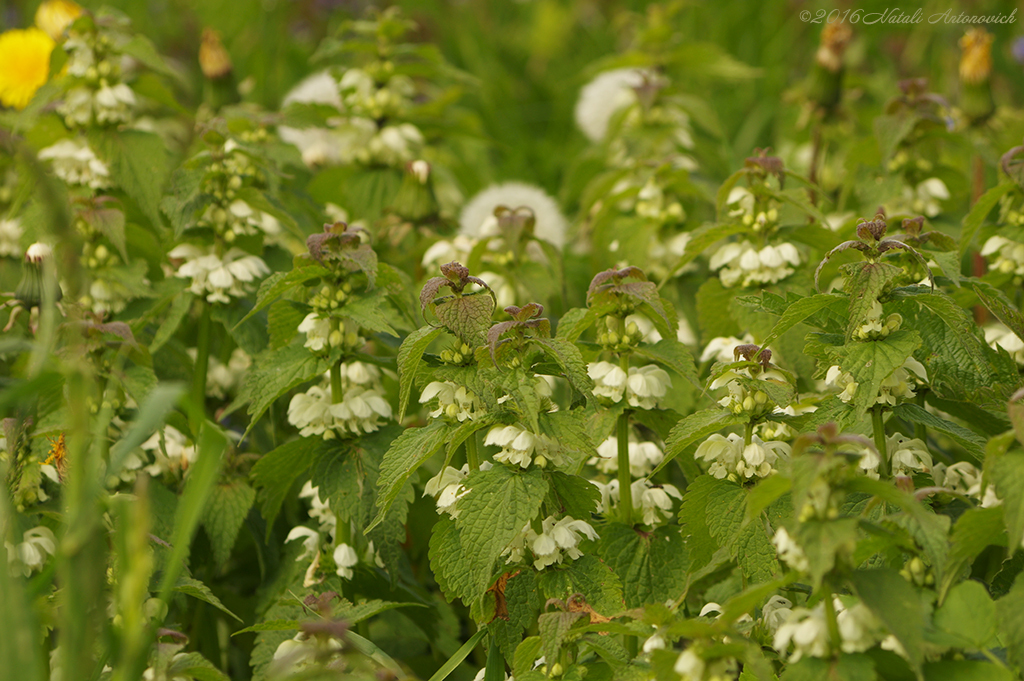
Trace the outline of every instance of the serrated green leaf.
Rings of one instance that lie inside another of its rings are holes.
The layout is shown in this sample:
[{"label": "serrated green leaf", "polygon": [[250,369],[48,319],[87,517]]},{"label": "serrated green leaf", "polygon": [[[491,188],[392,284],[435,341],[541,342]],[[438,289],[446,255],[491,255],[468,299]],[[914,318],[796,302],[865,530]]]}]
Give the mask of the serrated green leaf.
[{"label": "serrated green leaf", "polygon": [[577,519],[589,519],[592,513],[597,510],[597,506],[601,499],[601,492],[595,485],[583,478],[575,475],[570,475],[557,470],[547,474],[550,489],[549,498],[552,507],[558,514],[570,516]]},{"label": "serrated green leaf", "polygon": [[440,328],[426,326],[413,331],[407,337],[399,348],[397,361],[399,377],[399,404],[398,421],[403,421],[408,406],[413,385],[421,358],[429,345],[444,331]]},{"label": "serrated green leaf", "polygon": [[899,575],[894,569],[885,569],[856,571],[850,574],[850,579],[855,590],[865,604],[897,638],[903,646],[912,668],[919,671],[923,660],[923,630],[925,623],[925,609],[921,599],[914,587]]},{"label": "serrated green leaf", "polygon": [[1015,677],[1009,669],[986,661],[966,660],[944,660],[925,663],[923,670],[925,681],[1012,681]]},{"label": "serrated green leaf", "polygon": [[587,366],[578,348],[571,342],[563,339],[553,338],[532,337],[531,341],[542,348],[562,369],[565,377],[573,387],[576,390],[588,398],[592,397],[593,382],[588,373]]},{"label": "serrated green leaf", "polygon": [[845,266],[841,269],[844,273],[848,272],[847,268],[852,268],[853,272],[848,274],[845,286],[850,292],[846,337],[847,343],[852,339],[854,331],[865,322],[873,306],[894,281],[903,276],[903,269],[886,263],[864,262]]},{"label": "serrated green leaf", "polygon": [[765,524],[761,519],[755,519],[742,527],[731,546],[731,552],[749,583],[759,584],[769,581],[781,572],[781,568],[776,557],[776,550],[767,534]]},{"label": "serrated green leaf", "polygon": [[962,578],[974,560],[986,548],[991,545],[1005,546],[1007,541],[1003,516],[1003,507],[998,507],[968,509],[958,518],[952,532],[944,579],[940,582],[939,601],[942,602],[955,581]]},{"label": "serrated green leaf", "polygon": [[540,636],[531,636],[523,640],[516,649],[514,657],[513,674],[516,678],[521,678],[526,673],[532,670],[534,663],[541,655],[542,642]]},{"label": "serrated green leaf", "polygon": [[694,444],[727,427],[746,422],[746,417],[718,407],[713,407],[708,409],[696,412],[682,419],[671,431],[665,445],[665,458],[652,472],[650,477],[663,468],[668,462],[681,454]]},{"label": "serrated green leaf", "polygon": [[546,569],[537,576],[538,587],[545,597],[565,600],[576,594],[581,594],[595,612],[608,616],[612,616],[621,610],[623,601],[623,588],[617,575],[604,563],[592,555],[585,555],[558,568]]},{"label": "serrated green leaf", "polygon": [[711,535],[719,546],[729,546],[731,542],[735,540],[742,525],[745,513],[746,492],[742,486],[728,481],[722,480],[710,489],[707,498],[706,513],[707,525]]},{"label": "serrated green leaf", "polygon": [[933,621],[937,629],[945,635],[952,638],[951,645],[976,649],[986,649],[996,634],[996,607],[985,587],[979,582],[968,580],[955,585],[949,592],[943,604],[935,613]]},{"label": "serrated green leaf", "polygon": [[180,593],[194,597],[209,604],[228,615],[241,622],[242,620],[228,609],[223,604],[210,590],[203,582],[185,576],[181,576],[173,588],[174,592]]},{"label": "serrated green leaf", "polygon": [[634,354],[660,364],[670,369],[699,388],[701,387],[692,355],[684,344],[674,339],[663,339],[654,344],[647,344],[641,345],[634,349]]},{"label": "serrated green leaf", "polygon": [[996,609],[999,638],[1007,650],[1009,659],[1019,669],[1024,668],[1024,574],[1018,576],[1009,592],[1003,597],[996,601]]},{"label": "serrated green leaf", "polygon": [[208,500],[201,519],[201,523],[210,541],[214,560],[218,566],[222,566],[227,562],[239,532],[255,500],[255,491],[247,483],[236,481],[228,484],[215,486]]},{"label": "serrated green leaf", "polygon": [[250,430],[269,407],[276,399],[300,384],[326,372],[329,367],[327,361],[313,354],[300,344],[293,344],[279,350],[268,350],[255,357],[252,366],[249,370],[240,397],[249,400]]},{"label": "serrated green leaf", "polygon": [[713,490],[726,483],[709,475],[704,475],[697,478],[688,485],[680,509],[679,517],[691,563],[691,572],[706,566],[719,547],[708,528],[707,508],[710,496]]},{"label": "serrated green leaf", "polygon": [[244,322],[288,292],[301,286],[310,280],[326,276],[331,274],[331,270],[314,263],[291,269],[287,272],[275,272],[269,275],[261,284],[258,290],[256,302],[253,308],[239,323]]},{"label": "serrated green leaf", "polygon": [[845,346],[839,351],[842,358],[840,365],[844,371],[849,371],[859,385],[852,403],[861,415],[875,404],[882,383],[898,368],[902,366],[905,361],[922,342],[916,331],[901,329],[880,340],[873,341],[853,342]]},{"label": "serrated green leaf", "polygon": [[622,582],[626,608],[635,608],[677,597],[685,590],[689,565],[687,549],[678,527],[666,526],[649,533],[642,533],[622,523],[612,522],[601,528],[601,538],[598,544],[598,557],[606,563]]},{"label": "serrated green leaf", "polygon": [[276,350],[288,346],[298,333],[297,328],[307,314],[306,308],[290,300],[279,300],[270,305],[267,311],[267,320],[270,348]]},{"label": "serrated green leaf", "polygon": [[995,315],[997,319],[1024,341],[1024,314],[1014,307],[1002,292],[994,287],[985,286],[981,282],[973,283],[973,289],[985,307]]},{"label": "serrated green leaf", "polygon": [[[578,470],[580,463],[596,454],[595,446],[583,415],[577,410],[568,410],[540,414],[537,418],[538,432],[551,438],[554,443],[554,451],[561,456],[563,460],[559,465],[563,470],[574,471]],[[527,390],[533,391],[532,387]]]},{"label": "serrated green leaf", "polygon": [[338,312],[349,318],[360,326],[372,332],[388,334],[397,338],[398,334],[389,323],[385,311],[386,304],[385,299],[386,293],[382,290],[378,290],[373,293],[356,297],[352,296]]},{"label": "serrated green leaf", "polygon": [[1004,195],[1014,190],[1017,185],[1011,181],[1006,181],[988,190],[977,199],[970,211],[963,219],[960,240],[959,251],[961,258],[971,246],[975,235],[988,215]]},{"label": "serrated green leaf", "polygon": [[487,332],[490,327],[495,304],[492,294],[486,290],[480,292],[448,297],[435,305],[433,311],[439,321],[453,334],[472,347],[479,346],[485,342]]},{"label": "serrated green leaf", "polygon": [[718,277],[713,277],[706,280],[697,290],[696,299],[697,318],[701,333],[701,337],[709,338],[723,336],[740,336],[743,332],[731,315],[726,312],[730,310],[733,299],[737,297],[737,289],[723,287]]},{"label": "serrated green leaf", "polygon": [[411,475],[443,446],[452,429],[441,420],[434,420],[428,426],[421,428],[411,428],[404,431],[392,442],[381,462],[377,502],[378,514],[366,529],[367,533],[381,523],[393,503]]},{"label": "serrated green leaf", "polygon": [[137,202],[155,229],[161,226],[160,203],[163,186],[168,178],[168,157],[165,143],[158,135],[137,130],[126,129],[107,133],[100,132],[90,135],[90,143],[98,157],[107,163],[112,180]]},{"label": "serrated green leaf", "polygon": [[541,614],[538,619],[538,628],[542,644],[542,649],[545,659],[550,660],[559,659],[559,654],[566,634],[578,623],[586,617],[585,613],[556,610]]},{"label": "serrated green leaf", "polygon": [[785,332],[801,323],[822,310],[836,306],[841,306],[849,303],[846,297],[834,294],[818,294],[797,300],[787,307],[779,320],[762,342],[762,346],[769,346]]},{"label": "serrated green leaf", "polygon": [[193,678],[199,681],[229,681],[229,677],[222,672],[201,654],[197,652],[189,652],[175,655],[167,669],[167,678],[180,677]]},{"label": "serrated green leaf", "polygon": [[836,563],[836,556],[850,556],[856,543],[858,521],[854,518],[844,518],[827,521],[809,520],[798,524],[793,532],[795,541],[803,548],[808,560],[813,587],[818,589],[824,576],[830,572]]},{"label": "serrated green leaf", "polygon": [[260,318],[252,319],[248,309],[249,302],[243,299],[234,299],[230,303],[211,306],[211,318],[223,326],[238,346],[251,356],[256,356],[268,348],[269,340],[265,320]]},{"label": "serrated green leaf", "polygon": [[150,70],[177,79],[178,74],[171,70],[157,51],[153,43],[144,35],[136,33],[126,42],[118,47],[121,52],[134,58]]},{"label": "serrated green leaf", "polygon": [[1000,498],[1004,501],[1004,519],[1009,539],[1009,552],[1011,556],[1021,547],[1021,541],[1024,536],[1024,454],[1012,452],[997,458],[991,465],[992,481]]},{"label": "serrated green leaf", "polygon": [[558,321],[555,338],[566,340],[570,342],[576,342],[585,330],[591,326],[596,320],[596,316],[591,314],[587,308],[572,308],[564,313]]},{"label": "serrated green leaf", "polygon": [[945,434],[962,446],[978,463],[984,461],[986,440],[985,438],[964,427],[933,414],[918,405],[909,402],[897,405],[893,410],[893,414],[899,418],[911,423],[923,425],[929,428]]},{"label": "serrated green leaf", "polygon": [[305,473],[330,446],[320,438],[298,438],[282,445],[261,457],[252,468],[251,476],[258,493],[262,515],[266,521],[268,538],[284,499],[297,479]]}]

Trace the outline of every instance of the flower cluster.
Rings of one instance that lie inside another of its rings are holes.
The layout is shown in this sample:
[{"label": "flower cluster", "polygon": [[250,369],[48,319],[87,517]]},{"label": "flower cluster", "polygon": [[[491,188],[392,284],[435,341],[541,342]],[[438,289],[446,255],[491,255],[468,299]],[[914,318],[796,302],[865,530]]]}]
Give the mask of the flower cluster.
[{"label": "flower cluster", "polygon": [[535,434],[517,424],[503,426],[496,426],[490,429],[485,438],[484,444],[500,446],[501,450],[493,456],[495,460],[519,466],[524,469],[529,467],[532,462],[541,467],[545,466],[548,460],[552,460],[557,464],[558,454],[558,447],[556,441],[545,435]]},{"label": "flower cluster", "polygon": [[594,395],[606,398],[615,403],[621,402],[624,398],[629,406],[647,410],[656,408],[659,399],[665,396],[672,382],[667,372],[657,366],[629,367],[628,372],[615,363],[601,361],[588,364],[588,374],[595,382]]},{"label": "flower cluster", "polygon": [[166,474],[179,475],[184,473],[190,465],[196,461],[197,453],[195,445],[189,441],[185,435],[172,426],[166,426],[161,430],[155,433],[141,445],[142,450],[152,456],[154,462],[145,467],[145,471],[150,475],[156,477]]},{"label": "flower cluster", "polygon": [[851,597],[835,598],[831,601],[835,611],[840,641],[832,642],[829,636],[825,603],[821,601],[813,608],[800,607],[792,608],[786,616],[786,620],[774,634],[773,645],[780,653],[789,650],[791,643],[794,649],[787,659],[791,663],[798,661],[804,656],[824,658],[831,654],[831,647],[834,643],[845,653],[864,652],[880,642],[883,649],[898,650],[899,644],[893,636],[887,633],[882,623],[866,605]]},{"label": "flower cluster", "polygon": [[[655,526],[672,518],[673,503],[671,499],[682,500],[682,493],[672,484],[655,484],[642,478],[632,482],[630,486],[633,511],[638,511],[644,525]],[[606,515],[611,515],[620,502],[619,479],[614,479],[606,484],[598,481],[590,481],[600,490],[602,497],[601,507]]]},{"label": "flower cluster", "polygon": [[359,362],[341,364],[341,394],[337,400],[332,399],[331,390],[327,385],[314,385],[305,392],[296,394],[289,403],[288,422],[298,428],[303,437],[320,436],[326,440],[344,436],[373,432],[379,428],[382,419],[390,419],[392,415],[391,405],[384,397],[380,382],[380,370],[375,366]]},{"label": "flower cluster", "polygon": [[1020,276],[1024,275],[1024,244],[999,236],[994,236],[987,239],[980,253],[991,261],[991,268],[1000,272]]},{"label": "flower cluster", "polygon": [[215,246],[203,247],[186,243],[176,247],[167,254],[169,258],[183,261],[176,271],[175,276],[192,280],[189,288],[195,295],[204,296],[209,303],[229,303],[231,299],[245,296],[253,282],[269,273],[269,269],[262,259],[237,248],[233,248],[222,254],[218,254],[218,250]]},{"label": "flower cluster", "polygon": [[756,435],[752,435],[749,444],[744,444],[744,438],[737,434],[721,435],[716,433],[708,437],[696,450],[694,458],[709,463],[708,473],[719,479],[746,480],[757,477],[767,477],[776,471],[776,465],[780,459],[788,458],[791,452],[790,444],[778,441],[764,441]]},{"label": "flower cluster", "polygon": [[106,164],[98,158],[89,146],[84,140],[64,139],[54,144],[41,150],[38,155],[41,160],[53,162],[54,173],[67,184],[86,186],[93,189],[100,189],[109,186],[110,182],[109,177],[110,173]]},{"label": "flower cluster", "polygon": [[[899,433],[886,437],[886,455],[890,464],[891,473],[895,476],[910,476],[916,473],[926,473],[930,471],[933,465],[933,459],[927,448],[926,444],[922,440],[909,438]],[[879,463],[878,455],[871,449],[863,448],[861,452],[861,457],[859,466],[867,476],[877,479],[879,475],[878,471]]]},{"label": "flower cluster", "polygon": [[[923,365],[912,357],[908,357],[902,366],[897,368],[882,382],[875,403],[885,405],[894,406],[901,401],[914,398],[915,394],[914,387],[918,381],[927,381],[927,372]],[[840,391],[839,396],[841,400],[848,403],[853,399],[859,386],[850,372],[843,371],[839,365],[833,365],[827,371],[825,380],[827,385]]]},{"label": "flower cluster", "polygon": [[775,283],[793,274],[794,268],[802,262],[797,248],[790,243],[783,243],[776,246],[768,245],[758,249],[749,240],[736,243],[730,243],[723,246],[710,258],[709,265],[712,270],[720,270],[719,275],[723,286],[729,288],[737,285],[747,287]]},{"label": "flower cluster", "polygon": [[[634,477],[646,476],[657,465],[664,459],[663,449],[655,442],[649,441],[638,441],[636,434],[631,431],[629,435],[628,447],[630,474]],[[609,436],[596,448],[597,456],[589,459],[587,463],[594,466],[603,473],[610,474],[616,473],[618,469],[617,453],[618,449],[618,438],[614,436]]]},{"label": "flower cluster", "polygon": [[36,571],[42,570],[49,556],[56,555],[56,541],[52,531],[43,525],[25,531],[22,536],[22,541],[15,546],[5,539],[4,545],[7,556],[8,568],[12,574],[18,574],[27,577]]},{"label": "flower cluster", "polygon": [[881,304],[875,299],[863,323],[853,333],[854,340],[864,341],[881,339],[885,338],[890,334],[900,329],[903,321],[902,316],[897,313],[893,313],[887,316],[883,322],[882,318],[883,310]]},{"label": "flower cluster", "polygon": [[461,422],[479,417],[486,410],[480,398],[463,386],[458,385],[449,381],[439,382],[435,381],[428,384],[424,389],[419,400],[421,404],[437,399],[437,408],[429,413],[431,417],[438,418],[443,414],[449,418]]},{"label": "flower cluster", "polygon": [[599,538],[595,530],[585,521],[566,516],[556,520],[555,516],[549,516],[541,522],[541,532],[537,533],[530,525],[525,526],[522,531],[503,552],[502,556],[508,556],[506,563],[517,563],[523,560],[528,549],[534,557],[533,566],[539,570],[554,564],[560,564],[567,559],[574,560],[582,556],[582,552],[577,548],[583,537],[594,540]]}]

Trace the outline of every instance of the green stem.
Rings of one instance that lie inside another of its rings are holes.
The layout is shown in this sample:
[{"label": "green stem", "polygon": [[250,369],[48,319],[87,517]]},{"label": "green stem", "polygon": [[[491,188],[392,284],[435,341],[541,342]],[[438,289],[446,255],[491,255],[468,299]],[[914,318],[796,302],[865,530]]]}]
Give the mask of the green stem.
[{"label": "green stem", "polygon": [[341,371],[341,361],[331,366],[330,372],[331,386],[331,400],[332,404],[337,404],[343,402],[343,395]]},{"label": "green stem", "polygon": [[206,300],[200,300],[201,309],[197,340],[197,354],[195,364],[193,392],[194,401],[199,409],[203,409],[205,403],[207,374],[209,361],[211,326],[211,306]]},{"label": "green stem", "polygon": [[754,427],[754,423],[749,422],[745,425],[744,440],[744,445],[745,447],[750,445],[752,441]]},{"label": "green stem", "polygon": [[619,504],[622,521],[629,526],[633,526],[633,507],[631,489],[632,477],[630,471],[629,452],[628,448],[629,420],[628,412],[624,411],[618,418],[617,425],[617,458],[620,499]]},{"label": "green stem", "polygon": [[[926,442],[927,440],[927,430],[926,426],[920,423],[915,423],[915,438],[919,439]],[[916,392],[915,403],[923,409],[925,406],[925,399],[924,388],[922,387]]]},{"label": "green stem", "polygon": [[826,616],[826,620],[830,641],[830,646],[833,652],[839,653],[841,642],[836,611],[834,604],[831,589],[827,589],[825,594],[824,601]]},{"label": "green stem", "polygon": [[884,414],[883,407],[876,405],[872,410],[872,422],[875,445],[879,456],[879,477],[884,480],[889,478],[889,464],[887,454],[885,431],[883,418]]},{"label": "green stem", "polygon": [[478,450],[478,445],[475,431],[465,440],[465,448],[467,461],[470,471],[475,471],[479,470],[480,464]]}]

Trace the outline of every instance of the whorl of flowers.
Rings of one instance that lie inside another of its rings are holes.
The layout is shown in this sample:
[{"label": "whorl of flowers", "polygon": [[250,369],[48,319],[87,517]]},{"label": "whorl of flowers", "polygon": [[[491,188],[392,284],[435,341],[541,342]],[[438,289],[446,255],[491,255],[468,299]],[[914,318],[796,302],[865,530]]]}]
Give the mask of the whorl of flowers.
[{"label": "whorl of flowers", "polygon": [[228,303],[231,299],[246,296],[253,282],[269,273],[269,269],[262,259],[237,248],[232,248],[222,255],[218,255],[215,246],[203,247],[186,243],[176,247],[167,254],[170,259],[180,259],[184,261],[178,268],[175,276],[192,280],[189,288],[194,294],[205,297],[208,302]]},{"label": "whorl of flowers", "polygon": [[722,435],[714,433],[697,448],[694,459],[703,460],[709,464],[708,473],[719,479],[727,478],[745,480],[757,477],[767,477],[773,473],[780,458],[788,458],[791,452],[790,444],[778,441],[765,441],[756,435],[752,435],[750,443],[745,445],[743,437],[737,434]]},{"label": "whorl of flowers", "polygon": [[533,566],[539,570],[554,564],[559,564],[567,560],[574,560],[584,555],[577,547],[584,537],[593,540],[599,539],[598,533],[586,522],[567,516],[557,519],[553,516],[549,516],[542,521],[542,531],[538,534],[530,525],[526,525],[523,530],[502,554],[508,556],[507,563],[515,563],[524,559],[528,549],[534,557]]},{"label": "whorl of flowers", "polygon": [[749,241],[745,240],[737,243],[730,243],[723,246],[710,258],[709,267],[718,272],[723,286],[729,288],[737,285],[747,287],[775,283],[793,274],[794,268],[802,262],[797,248],[789,243],[783,243],[776,246],[768,245],[758,249]]},{"label": "whorl of flowers", "polygon": [[1011,273],[1020,276],[1024,275],[1024,244],[999,236],[993,236],[987,240],[983,246],[981,254],[990,260],[992,269],[1007,274]]},{"label": "whorl of flowers", "polygon": [[547,436],[533,433],[517,424],[504,426],[495,426],[488,431],[484,444],[499,446],[502,450],[493,456],[495,460],[526,468],[536,461],[540,465],[552,457],[557,448],[557,443]]},{"label": "whorl of flowers", "polygon": [[617,403],[625,399],[630,406],[647,410],[655,408],[659,400],[666,395],[672,381],[667,372],[657,366],[649,365],[642,367],[629,367],[628,372],[616,364],[605,361],[601,361],[588,364],[588,375],[595,381],[594,394]]},{"label": "whorl of flowers", "polygon": [[[923,365],[912,357],[908,357],[902,366],[897,368],[881,384],[874,403],[895,406],[899,401],[911,399],[915,397],[914,386],[918,380],[927,382],[927,372]],[[850,372],[843,371],[840,366],[834,365],[829,368],[826,374],[826,385],[840,391],[839,396],[841,400],[848,403],[854,398],[859,386]]]},{"label": "whorl of flowers", "polygon": [[[648,441],[640,442],[632,431],[629,437],[628,447],[631,475],[635,477],[645,476],[664,459],[663,449],[656,443]],[[596,449],[598,456],[588,460],[588,465],[593,465],[600,471],[607,474],[616,473],[618,469],[617,454],[618,440],[617,436],[610,436],[601,443]]]},{"label": "whorl of flowers", "polygon": [[498,222],[494,214],[497,207],[502,206],[515,208],[526,207],[532,210],[535,221],[534,232],[535,236],[560,248],[566,243],[568,224],[556,201],[540,188],[520,182],[507,182],[488,187],[477,194],[463,207],[459,220],[461,234],[473,237],[490,236],[498,234],[497,228]]},{"label": "whorl of flowers", "polygon": [[64,139],[39,151],[39,160],[49,160],[53,162],[53,170],[56,175],[70,185],[81,185],[96,189],[107,187],[109,183],[109,170],[106,164],[98,158],[86,142],[72,139]]},{"label": "whorl of flowers", "polygon": [[288,422],[298,428],[303,437],[320,436],[326,440],[341,436],[362,434],[377,431],[382,421],[392,417],[392,407],[383,395],[383,391],[379,384],[379,369],[356,361],[342,365],[342,393],[340,401],[333,401],[329,387],[312,386],[304,393],[295,394],[289,404],[288,413]]},{"label": "whorl of flowers", "polygon": [[461,422],[474,419],[484,412],[484,407],[479,397],[465,387],[448,381],[441,382],[435,381],[430,383],[424,388],[419,401],[422,405],[437,399],[437,408],[430,412],[431,417],[438,418],[443,414],[449,418]]}]

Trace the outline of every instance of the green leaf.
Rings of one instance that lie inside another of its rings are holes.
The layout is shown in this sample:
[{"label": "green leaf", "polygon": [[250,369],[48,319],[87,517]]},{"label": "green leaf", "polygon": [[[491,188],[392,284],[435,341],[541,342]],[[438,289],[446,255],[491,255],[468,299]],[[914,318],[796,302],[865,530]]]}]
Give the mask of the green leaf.
[{"label": "green leaf", "polygon": [[964,427],[933,414],[916,404],[908,402],[897,405],[892,411],[895,416],[910,423],[923,425],[931,429],[947,435],[962,447],[978,462],[983,462],[985,454],[985,447],[987,440],[983,437]]},{"label": "green leaf", "polygon": [[538,575],[537,581],[538,587],[546,598],[568,599],[574,594],[582,594],[587,602],[597,613],[612,616],[621,611],[623,600],[623,588],[617,575],[602,561],[591,555],[585,555],[559,568],[546,569]]},{"label": "green leaf", "polygon": [[146,36],[136,33],[125,43],[118,48],[121,52],[134,58],[149,69],[163,75],[178,79],[179,75],[170,69],[153,44]]},{"label": "green leaf", "polygon": [[241,299],[236,299],[227,304],[211,305],[211,318],[223,326],[238,346],[251,356],[256,356],[267,348],[269,339],[265,321],[261,319],[250,319],[248,313],[248,301]]},{"label": "green leaf", "polygon": [[872,658],[864,654],[854,654],[840,653],[838,660],[827,660],[818,658],[804,657],[795,663],[786,665],[780,678],[783,681],[874,681],[878,678]]},{"label": "green leaf", "polygon": [[941,661],[925,663],[923,669],[925,681],[1012,681],[1015,677],[1009,669],[986,661],[964,660],[943,660]]},{"label": "green leaf", "polygon": [[239,630],[232,633],[233,636],[245,633],[261,632],[266,631],[297,631],[299,628],[299,620],[277,619],[265,621]]},{"label": "green leaf", "polygon": [[978,198],[971,210],[963,219],[960,240],[959,252],[961,257],[970,249],[975,235],[982,225],[988,215],[1004,195],[1014,190],[1017,185],[1011,181],[1006,181],[988,190]]},{"label": "green leaf", "polygon": [[[581,462],[595,455],[595,447],[586,423],[579,410],[567,410],[540,414],[537,418],[538,432],[551,438],[554,442],[555,451],[559,453],[565,460],[559,465],[563,470],[574,471],[578,469]],[[532,387],[523,392],[533,393]]]},{"label": "green leaf", "polygon": [[433,420],[428,426],[421,428],[411,428],[406,430],[392,442],[381,463],[377,503],[378,513],[365,531],[369,531],[381,523],[408,479],[420,466],[444,446],[446,440],[451,434],[452,429],[440,420]]},{"label": "green leaf", "polygon": [[842,357],[840,365],[843,370],[851,373],[859,384],[853,402],[860,415],[875,405],[881,384],[898,368],[902,366],[905,361],[922,342],[916,331],[901,329],[880,340],[849,343],[838,352]]},{"label": "green leaf", "polygon": [[837,555],[851,556],[856,543],[858,521],[854,518],[845,518],[826,521],[808,520],[797,525],[793,533],[796,541],[804,550],[807,557],[813,587],[818,588],[822,582],[823,577],[830,572],[835,565]]},{"label": "green leaf", "polygon": [[285,300],[279,300],[269,306],[267,313],[267,320],[270,348],[276,350],[288,346],[298,333],[297,328],[307,314],[307,308],[293,301]]},{"label": "green leaf", "polygon": [[562,339],[572,342],[576,342],[585,330],[591,326],[596,320],[596,316],[591,314],[587,308],[572,308],[564,313],[558,321],[556,332],[556,338]]},{"label": "green leaf", "polygon": [[[845,266],[853,269],[853,273],[847,276],[845,286],[850,292],[847,327],[845,336],[848,343],[852,338],[854,331],[863,324],[877,300],[890,286],[894,281],[903,276],[903,269],[885,263],[864,262]],[[849,271],[842,267],[844,272]]]},{"label": "green leaf", "polygon": [[855,590],[865,604],[899,640],[907,654],[912,668],[919,672],[923,659],[923,630],[925,623],[925,609],[920,597],[914,588],[894,570],[887,568],[882,569],[855,571],[849,577]]},{"label": "green leaf", "polygon": [[194,299],[194,295],[189,291],[182,291],[174,297],[164,318],[157,330],[149,347],[150,353],[155,354],[172,336],[178,328],[188,312]]},{"label": "green leaf", "polygon": [[708,409],[696,412],[682,419],[671,431],[665,445],[665,458],[652,472],[649,477],[651,477],[665,466],[669,461],[683,453],[692,445],[727,427],[745,423],[746,417],[718,407],[713,407]]},{"label": "green leaf", "polygon": [[173,591],[191,596],[205,602],[237,620],[241,622],[242,620],[228,609],[223,604],[210,590],[203,582],[185,576],[181,576],[173,588]]},{"label": "green leaf", "polygon": [[584,620],[587,616],[582,612],[556,611],[542,613],[538,619],[538,628],[542,644],[542,651],[546,660],[557,660],[565,638],[574,625]]},{"label": "green leaf", "polygon": [[768,582],[781,572],[781,568],[776,557],[776,550],[768,535],[763,521],[759,518],[744,525],[730,546],[732,556],[737,562],[749,583],[755,584]]},{"label": "green leaf", "polygon": [[417,329],[408,335],[399,348],[397,362],[399,377],[399,410],[397,419],[400,423],[404,418],[409,402],[414,380],[416,376],[420,361],[428,346],[444,331],[440,328],[427,326]]},{"label": "green leaf", "polygon": [[970,312],[963,307],[951,297],[943,292],[937,290],[933,292],[915,296],[912,299],[941,319],[960,344],[971,363],[968,368],[983,374],[989,370],[978,334],[977,326]]},{"label": "green leaf", "polygon": [[587,371],[587,365],[575,344],[564,339],[552,338],[532,337],[531,341],[542,348],[562,369],[565,377],[574,388],[588,398],[592,397],[593,383]]},{"label": "green leaf", "polygon": [[769,346],[783,334],[822,310],[845,305],[849,303],[846,297],[834,294],[818,294],[805,298],[801,298],[790,304],[770,332],[763,340],[761,346]]},{"label": "green leaf", "polygon": [[638,532],[633,528],[618,522],[612,522],[601,528],[601,536],[598,546],[598,555],[618,576],[623,585],[626,608],[635,608],[677,597],[682,593],[686,586],[689,563],[687,549],[678,527],[666,526],[649,533]]},{"label": "green leaf", "polygon": [[284,294],[301,286],[311,280],[332,274],[330,270],[310,261],[310,263],[293,269],[287,272],[275,272],[268,276],[261,284],[258,291],[255,307],[238,323],[243,322],[274,302]]},{"label": "green leaf", "polygon": [[385,333],[397,338],[398,334],[389,323],[385,314],[386,304],[385,300],[386,292],[382,290],[378,290],[371,294],[350,297],[344,306],[340,308],[339,313],[349,318],[362,327],[376,333]]},{"label": "green leaf", "polygon": [[448,677],[469,655],[481,640],[487,633],[487,628],[481,628],[468,640],[432,675],[428,681],[442,681]]},{"label": "green leaf", "polygon": [[439,321],[454,335],[472,347],[479,346],[485,342],[487,332],[490,327],[495,304],[494,299],[488,290],[463,295],[447,297],[434,306],[434,313]]},{"label": "green leaf", "polygon": [[874,131],[878,141],[883,160],[888,161],[896,151],[901,142],[907,137],[921,119],[919,115],[905,111],[877,116],[874,121]]},{"label": "green leaf", "polygon": [[224,485],[219,485],[214,488],[208,500],[202,516],[201,523],[210,541],[215,564],[222,566],[227,562],[239,532],[255,500],[255,490],[243,482],[237,481]]},{"label": "green leaf", "polygon": [[530,636],[523,640],[516,649],[514,657],[513,674],[516,678],[520,678],[532,669],[535,662],[541,655],[542,642],[540,636]]},{"label": "green leaf", "polygon": [[996,608],[999,638],[1007,650],[1010,661],[1014,663],[1018,669],[1024,668],[1024,572],[1016,578],[1010,591],[1003,597],[996,601]]},{"label": "green leaf", "polygon": [[261,513],[267,524],[267,535],[268,539],[282,503],[295,482],[302,475],[319,459],[329,446],[326,442],[318,438],[298,438],[282,445],[261,457],[252,468],[251,474],[261,506]]},{"label": "green leaf", "polygon": [[707,565],[719,547],[708,526],[707,509],[711,493],[719,487],[728,484],[709,475],[704,475],[695,479],[688,485],[682,502],[679,516],[691,564],[691,572]]},{"label": "green leaf", "polygon": [[558,471],[554,471],[546,475],[550,486],[549,499],[556,514],[566,515],[578,519],[587,520],[596,510],[601,498],[601,493],[595,485],[580,476],[571,475]]},{"label": "green leaf", "polygon": [[663,339],[654,344],[647,344],[641,345],[634,349],[634,354],[652,361],[659,363],[673,371],[699,388],[701,387],[693,357],[684,344],[674,339]]},{"label": "green leaf", "polygon": [[978,649],[988,648],[996,633],[996,609],[995,604],[982,584],[978,582],[968,580],[954,586],[949,592],[942,606],[934,614],[934,624],[939,630],[951,638],[949,644],[959,647]]},{"label": "green leaf", "polygon": [[961,578],[964,572],[981,552],[991,544],[1006,545],[1006,536],[1004,530],[1003,507],[968,509],[958,518],[952,532],[948,557],[939,596],[941,603],[954,581]]},{"label": "green leaf", "polygon": [[193,678],[199,681],[229,681],[229,677],[222,672],[201,654],[197,652],[189,652],[175,655],[167,669],[167,678]]},{"label": "green leaf", "polygon": [[113,132],[96,132],[90,135],[90,143],[98,157],[107,163],[113,181],[138,203],[154,228],[159,228],[162,224],[160,216],[160,203],[163,187],[168,177],[168,158],[166,145],[158,135],[137,130],[126,129]]},{"label": "green leaf", "polygon": [[993,287],[984,286],[980,282],[974,284],[972,288],[986,308],[994,314],[996,318],[1016,334],[1018,338],[1024,340],[1024,315],[1015,307],[1011,303],[1001,291]]},{"label": "green leaf", "polygon": [[1021,547],[1021,542],[1024,537],[1024,454],[1013,452],[999,457],[991,465],[992,479],[999,497],[1003,499],[1004,519],[1009,539],[1009,552],[1011,556]]},{"label": "green leaf", "polygon": [[329,368],[327,360],[314,355],[306,348],[297,343],[278,350],[267,350],[254,359],[252,367],[248,371],[240,397],[249,401],[250,424],[247,430],[251,430],[258,420],[276,399],[300,384],[326,372]]}]

